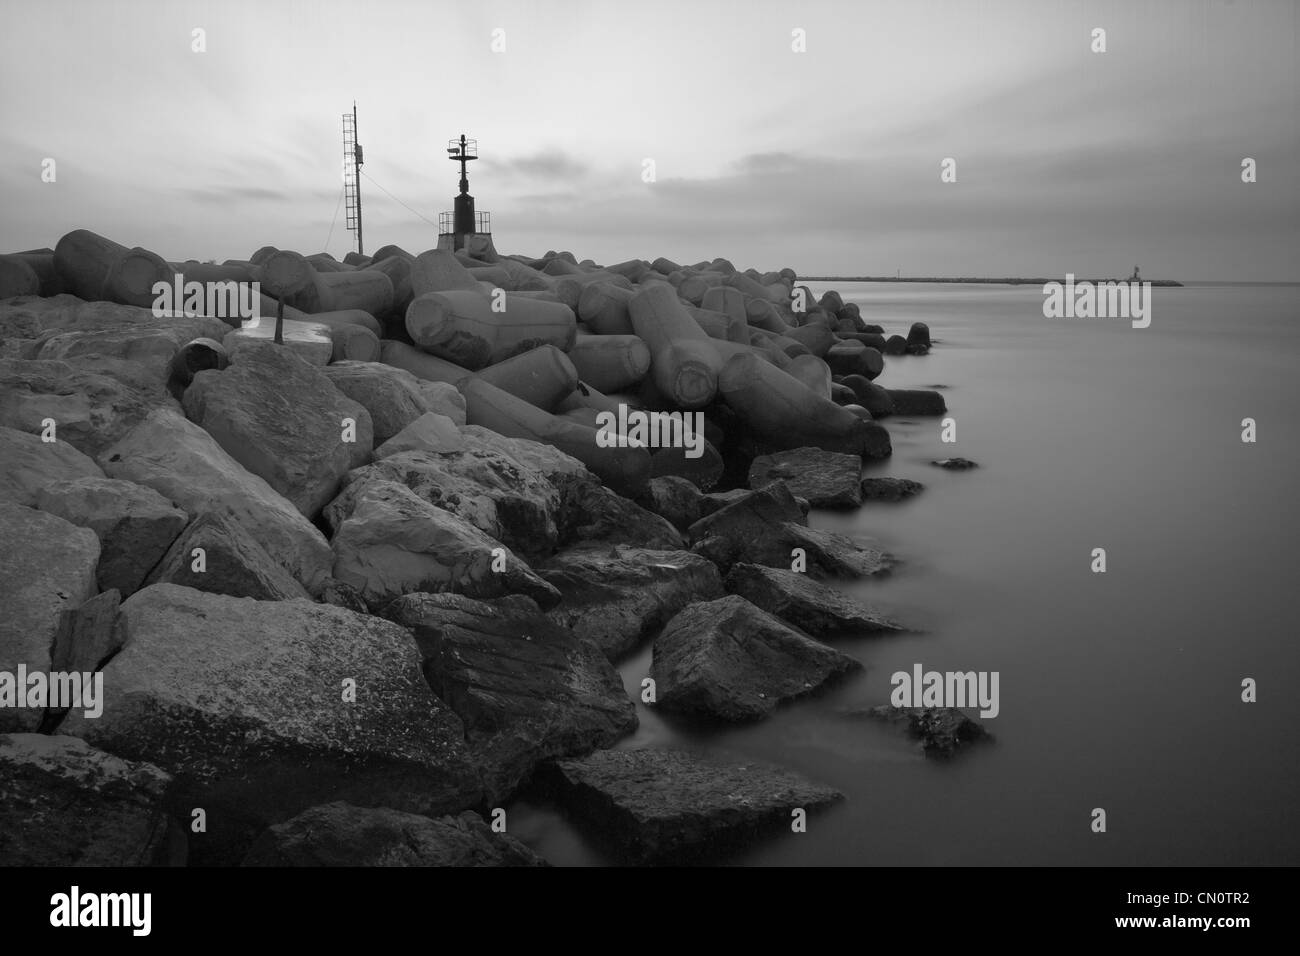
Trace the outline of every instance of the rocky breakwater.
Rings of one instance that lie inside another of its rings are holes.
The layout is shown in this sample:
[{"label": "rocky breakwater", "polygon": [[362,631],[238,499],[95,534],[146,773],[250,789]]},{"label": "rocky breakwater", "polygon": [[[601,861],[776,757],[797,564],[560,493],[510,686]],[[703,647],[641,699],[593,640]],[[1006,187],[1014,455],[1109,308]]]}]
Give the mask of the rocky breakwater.
[{"label": "rocky breakwater", "polygon": [[637,727],[636,708],[613,663],[654,641],[651,705],[704,721],[754,720],[859,668],[824,638],[894,629],[897,625],[812,579],[885,573],[893,560],[864,543],[809,527],[807,510],[861,505],[863,461],[890,455],[883,356],[858,310],[831,293],[815,303],[792,272],[739,271],[723,258],[684,267],[664,259],[598,266],[565,253],[480,260],[440,249],[413,255],[393,246],[345,262],[268,247],[218,266],[174,261],[78,229],[49,249],[7,258],[0,318],[0,508],[6,544],[0,575],[7,614],[0,635],[0,863],[429,863],[530,866],[540,861],[510,837],[502,804],[534,779],[627,858],[658,863],[708,854],[839,795],[778,768],[730,768],[673,752],[613,750]]}]

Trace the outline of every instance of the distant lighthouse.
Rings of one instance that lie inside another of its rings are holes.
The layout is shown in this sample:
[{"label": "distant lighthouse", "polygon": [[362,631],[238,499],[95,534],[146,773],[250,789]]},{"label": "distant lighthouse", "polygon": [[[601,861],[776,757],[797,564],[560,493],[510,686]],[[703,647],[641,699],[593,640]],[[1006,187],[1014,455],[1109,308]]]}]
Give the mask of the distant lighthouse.
[{"label": "distant lighthouse", "polygon": [[463,250],[470,255],[485,261],[496,261],[497,257],[492,241],[489,213],[475,211],[474,197],[468,192],[467,163],[478,159],[476,139],[467,139],[463,133],[458,140],[450,140],[447,150],[449,160],[460,163],[459,194],[454,198],[453,211],[440,213],[438,249]]},{"label": "distant lighthouse", "polygon": [[1132,274],[1127,281],[1136,283],[1141,281],[1139,273],[1139,269],[1136,264]]}]

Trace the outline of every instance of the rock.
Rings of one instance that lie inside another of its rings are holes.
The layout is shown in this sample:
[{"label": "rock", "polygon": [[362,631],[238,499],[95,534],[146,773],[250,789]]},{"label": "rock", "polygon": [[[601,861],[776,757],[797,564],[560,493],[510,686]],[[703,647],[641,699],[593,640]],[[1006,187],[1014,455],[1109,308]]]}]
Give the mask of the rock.
[{"label": "rock", "polygon": [[812,692],[831,679],[862,669],[858,661],[832,649],[787,624],[736,594],[711,601],[691,604],[670,620],[654,643],[650,676],[656,681],[657,708],[716,720],[743,721],[764,718],[781,703]]},{"label": "rock", "polygon": [[478,774],[466,753],[463,724],[430,690],[421,673],[419,653],[406,630],[380,619],[305,601],[257,601],[201,592],[170,583],[142,589],[120,606],[127,644],[104,668],[105,704],[98,720],[71,712],[61,730],[126,759],[141,759],[146,753],[178,782],[177,806],[206,808],[208,832],[192,849],[195,864],[238,862],[254,837],[270,824],[328,799],[437,815],[476,806],[482,797]]},{"label": "rock", "polygon": [[[95,571],[100,555],[100,544],[91,530],[74,526],[62,518],[7,501],[0,501],[0,540],[6,543],[0,550],[0,593],[3,597],[4,614],[0,618],[0,674],[11,674],[17,682],[18,667],[24,666],[28,674],[39,672],[48,675],[51,670],[51,654],[62,611],[74,609],[96,594]],[[36,730],[43,718],[45,707],[5,706],[0,707],[0,732]],[[15,686],[22,703],[26,704],[27,687]]]},{"label": "rock", "polygon": [[650,550],[624,545],[589,544],[560,553],[538,568],[538,574],[562,594],[561,603],[549,612],[549,618],[597,644],[612,662],[634,650],[685,604],[723,596],[722,583],[716,567],[706,559],[685,551]]},{"label": "rock", "polygon": [[922,322],[914,322],[910,328],[906,340],[909,347],[914,346],[923,346],[928,350],[931,346],[930,331],[927,324]]},{"label": "rock", "polygon": [[875,611],[818,582],[799,572],[750,564],[736,564],[724,579],[727,592],[741,596],[759,608],[816,637],[847,633],[902,631],[901,627]]},{"label": "rock", "polygon": [[171,822],[166,807],[172,784],[171,777],[149,763],[126,761],[93,748],[74,737],[0,733],[0,867],[131,867],[164,864],[184,857],[185,832]]},{"label": "rock", "polygon": [[562,490],[571,483],[585,484],[596,480],[583,463],[561,451],[553,445],[523,438],[506,437],[481,426],[467,426],[460,430],[466,443],[472,447],[481,447],[503,452],[516,460],[523,468],[540,474]]},{"label": "rock", "polygon": [[389,481],[374,481],[361,492],[350,516],[343,522],[332,542],[335,554],[334,577],[358,590],[371,608],[380,607],[403,595],[415,592],[452,592],[485,599],[515,592],[527,595],[546,608],[559,602],[560,594],[501,544],[460,517],[424,501],[404,485]]},{"label": "rock", "polygon": [[330,577],[322,589],[320,596],[321,603],[329,604],[362,614],[369,614],[369,609],[362,595],[356,588]]},{"label": "rock", "polygon": [[862,496],[864,500],[886,501],[897,501],[917,494],[925,488],[921,483],[912,480],[893,477],[865,478],[861,483]]},{"label": "rock", "polygon": [[947,410],[944,398],[939,392],[927,390],[905,390],[889,389],[888,393],[893,405],[894,414],[926,416],[944,414]]},{"label": "rock", "polygon": [[100,477],[84,477],[50,482],[37,496],[37,508],[94,531],[100,542],[101,550],[96,576],[100,590],[117,589],[127,596],[139,589],[149,573],[160,561],[189,521],[189,515],[151,488],[125,480]]},{"label": "rock", "polygon": [[338,802],[311,808],[283,823],[272,826],[257,839],[242,866],[296,867],[315,866],[448,867],[546,866],[545,861],[511,835],[494,833],[478,814],[468,811],[435,819],[382,807],[364,808]]},{"label": "rock", "polygon": [[376,461],[401,452],[413,451],[441,453],[463,451],[466,443],[454,421],[446,416],[435,412],[427,412],[416,419],[375,449],[374,454]]},{"label": "rock", "polygon": [[417,379],[417,385],[430,411],[449,417],[457,426],[466,426],[466,400],[453,383]]},{"label": "rock", "polygon": [[45,442],[37,435],[0,425],[0,497],[27,506],[35,507],[41,491],[54,483],[70,479],[103,477],[103,472],[93,460],[64,441]]},{"label": "rock", "polygon": [[555,549],[561,495],[548,480],[524,468],[513,458],[496,450],[479,446],[442,454],[414,451],[391,455],[349,474],[342,492],[325,510],[326,521],[337,530],[352,513],[360,496],[376,482],[395,482],[406,486],[425,502],[455,514],[529,560],[549,556]]},{"label": "rock", "polygon": [[210,511],[235,521],[312,594],[318,593],[332,566],[333,556],[324,537],[303,515],[259,477],[248,473],[218,445],[211,435],[176,412],[161,408],[99,456],[99,463],[111,477],[123,478],[151,488],[178,504],[193,517]]},{"label": "rock", "polygon": [[425,413],[433,410],[420,387],[420,381],[410,372],[377,362],[342,361],[326,366],[321,370],[340,392],[364,407],[372,419],[375,445],[386,442]]},{"label": "rock", "polygon": [[888,390],[863,376],[859,375],[848,375],[843,377],[842,383],[852,389],[855,394],[858,404],[866,408],[874,418],[886,417],[894,413],[893,401]]},{"label": "rock", "polygon": [[[967,744],[991,737],[980,722],[969,717],[957,708],[918,707],[908,708],[897,708],[890,705],[881,705],[864,712],[869,716],[903,728],[912,737],[918,740],[926,757],[943,759],[950,757]],[[852,712],[850,716],[857,716],[859,712]]]},{"label": "rock", "polygon": [[[373,445],[372,420],[366,408],[336,390],[328,377],[293,354],[268,343],[243,347],[228,370],[199,372],[185,393],[183,404],[187,417],[210,433],[228,454],[294,504],[305,517],[314,518],[336,493],[346,472],[368,461]],[[346,440],[347,422],[352,422],[353,441]]]},{"label": "rock", "polygon": [[51,671],[91,673],[99,670],[122,646],[125,636],[116,625],[121,596],[120,592],[114,589],[102,592],[86,600],[78,608],[62,611],[51,650]]},{"label": "rock", "polygon": [[648,510],[664,518],[683,532],[701,516],[700,505],[701,493],[694,483],[685,478],[674,476],[652,477],[638,502]]},{"label": "rock", "polygon": [[843,798],[841,794],[784,769],[756,763],[725,763],[703,759],[679,750],[601,750],[583,759],[558,761],[552,776],[554,786],[565,807],[607,847],[629,863],[677,863],[748,845],[757,837],[789,827],[793,808],[811,812]]},{"label": "rock", "polygon": [[808,447],[756,457],[751,464],[748,482],[751,488],[757,489],[776,481],[783,481],[791,494],[806,498],[812,507],[831,508],[855,508],[861,505],[860,477],[862,464],[859,456],[826,451],[819,448]]},{"label": "rock", "polygon": [[597,541],[631,544],[656,550],[679,550],[683,545],[682,535],[665,519],[644,509],[593,480],[574,484],[565,490],[561,502],[560,546],[587,541]]},{"label": "rock", "polygon": [[0,421],[25,432],[41,433],[46,419],[53,419],[57,426],[57,438],[93,458],[117,441],[159,407],[177,408],[162,383],[151,384],[68,361],[4,359],[0,361]]},{"label": "rock", "polygon": [[275,346],[274,339],[276,319],[272,311],[268,316],[264,316],[257,325],[250,325],[229,331],[221,338],[221,343],[232,361],[244,348],[261,345],[270,345],[294,355],[313,367],[322,367],[328,365],[334,356],[335,346],[331,327],[322,323],[284,318],[281,344]]},{"label": "rock", "polygon": [[[737,488],[724,492],[715,492],[702,495],[700,499],[701,517],[707,517],[729,504],[745,499],[752,493],[752,489],[742,488]],[[806,518],[810,511],[811,506],[807,500],[796,496],[794,500],[802,517]]]},{"label": "rock", "polygon": [[624,690],[622,679],[594,644],[555,624],[516,597],[489,603],[446,594],[412,594],[385,608],[385,616],[411,629],[425,659],[424,672],[435,692],[463,719],[473,751],[486,763],[483,773],[488,792],[506,794],[529,775],[537,764],[549,758],[584,754],[612,744],[637,728],[636,709]]},{"label": "rock", "polygon": [[[138,325],[89,331],[70,331],[46,333],[35,357],[44,360],[78,359],[97,365],[106,360],[131,363],[139,367],[149,380],[164,383],[170,378],[172,361],[183,345],[197,338],[210,338],[212,333],[223,336],[230,328],[217,319],[196,317],[190,318],[178,317],[174,320],[169,317],[165,320],[178,322],[177,326],[157,327]],[[189,333],[197,330],[199,335]]]},{"label": "rock", "polygon": [[61,294],[53,297],[23,296],[0,299],[0,339],[38,339],[52,321],[64,321],[83,300],[71,294]]},{"label": "rock", "polygon": [[[171,583],[206,592],[265,601],[307,599],[309,595],[300,583],[285,569],[275,562],[261,545],[240,524],[217,513],[207,512],[197,517],[177,538],[147,578],[146,584]],[[195,553],[201,549],[201,560]]]},{"label": "rock", "polygon": [[907,341],[902,335],[893,335],[888,337],[885,344],[885,354],[890,355],[902,355],[907,353]]},{"label": "rock", "polygon": [[931,460],[931,464],[947,470],[968,470],[978,467],[977,463],[971,460],[959,457],[940,460]]}]

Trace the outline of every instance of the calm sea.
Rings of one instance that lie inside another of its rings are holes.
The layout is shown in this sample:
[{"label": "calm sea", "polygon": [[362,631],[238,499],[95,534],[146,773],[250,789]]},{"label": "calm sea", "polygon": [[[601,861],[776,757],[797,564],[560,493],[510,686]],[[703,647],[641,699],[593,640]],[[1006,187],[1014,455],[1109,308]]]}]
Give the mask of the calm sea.
[{"label": "calm sea", "polygon": [[[843,585],[846,591],[916,629],[919,633],[834,642],[866,665],[865,673],[818,697],[794,702],[761,724],[703,734],[640,707],[641,729],[622,747],[671,746],[782,764],[844,791],[846,802],[810,820],[805,834],[781,834],[725,861],[747,865],[1300,864],[1300,504],[1300,421],[1296,403],[1300,348],[1300,286],[1199,285],[1153,290],[1151,326],[1135,330],[1123,319],[1045,319],[1041,287],[840,282],[836,288],[889,334],[925,320],[936,343],[930,356],[890,358],[881,385],[944,388],[958,441],[944,444],[938,419],[889,419],[894,457],[870,473],[919,479],[927,490],[902,504],[870,504],[853,513],[814,512],[813,525],[878,542],[903,562],[889,578]],[[1000,715],[985,723],[997,738],[946,763],[927,762],[897,731],[846,712],[888,702],[891,674],[920,662],[926,669],[1000,672]],[[509,807],[509,830],[559,866],[608,862],[555,807],[521,799]],[[619,667],[633,697],[650,664],[649,646]],[[951,455],[974,459],[981,468],[950,474],[927,463]],[[1258,703],[1241,702],[1242,679],[1257,681]],[[1243,418],[1257,421],[1257,443],[1241,442]],[[1106,809],[1107,833],[1091,832],[1092,810]],[[1094,548],[1106,549],[1107,573],[1090,571]]]}]

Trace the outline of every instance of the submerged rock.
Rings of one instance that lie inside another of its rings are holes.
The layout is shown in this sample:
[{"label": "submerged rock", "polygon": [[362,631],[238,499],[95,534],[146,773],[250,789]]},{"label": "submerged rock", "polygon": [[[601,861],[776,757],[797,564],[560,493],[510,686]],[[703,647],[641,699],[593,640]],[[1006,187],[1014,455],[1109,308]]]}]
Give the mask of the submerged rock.
[{"label": "submerged rock", "polygon": [[750,843],[753,839],[788,828],[795,808],[811,813],[841,799],[843,794],[784,769],[758,763],[706,760],[678,750],[604,750],[580,760],[558,761],[551,776],[560,800],[582,826],[625,861],[635,863],[678,863],[721,853]]},{"label": "submerged rock", "polygon": [[932,416],[942,415],[948,410],[942,394],[936,391],[917,389],[902,390],[890,389],[888,393],[893,405],[893,413],[897,415]]},{"label": "submerged rock", "polygon": [[861,503],[860,477],[862,464],[860,456],[825,451],[814,447],[807,447],[756,457],[749,470],[749,484],[752,489],[761,488],[775,481],[783,481],[792,495],[806,499],[812,507],[831,508],[857,508]]},{"label": "submerged rock", "polygon": [[532,603],[516,596],[487,603],[449,594],[410,594],[384,609],[385,616],[411,629],[424,657],[424,672],[431,686],[464,721],[470,744],[483,764],[483,776],[488,794],[505,795],[527,777],[539,762],[554,757],[581,755],[614,742],[637,728],[635,708],[624,690],[622,680],[597,647],[543,616]]},{"label": "submerged rock", "polygon": [[133,867],[184,861],[185,833],[170,820],[166,807],[173,778],[151,764],[120,759],[72,737],[35,734],[0,734],[0,867]]},{"label": "submerged rock", "polygon": [[900,631],[901,627],[873,610],[814,580],[803,573],[742,563],[734,566],[724,580],[728,592],[739,595],[763,610],[814,636],[847,632]]},{"label": "submerged rock", "polygon": [[596,643],[612,662],[635,649],[685,604],[722,596],[723,588],[717,569],[710,561],[686,551],[651,550],[622,545],[586,544],[561,553],[537,569],[539,576],[558,589],[562,596],[561,603],[548,613],[551,619]]},{"label": "submerged rock", "polygon": [[977,463],[968,459],[958,457],[948,459],[931,461],[931,464],[947,470],[968,470],[978,467]]},{"label": "submerged rock", "polygon": [[912,480],[893,477],[865,478],[861,483],[862,496],[865,500],[884,501],[897,501],[917,494],[925,488],[921,483]]},{"label": "submerged rock", "polygon": [[272,826],[257,839],[242,866],[299,867],[305,866],[458,867],[545,866],[545,861],[511,835],[494,833],[478,814],[468,810],[457,815],[432,818],[382,807],[366,808],[339,802],[312,807],[286,822]]},{"label": "submerged rock", "polygon": [[881,705],[864,712],[853,712],[854,716],[861,713],[902,728],[912,737],[918,740],[925,756],[933,758],[949,758],[967,744],[992,737],[980,722],[969,717],[958,708],[916,707],[910,708],[897,708],[891,705]]},{"label": "submerged rock", "polygon": [[829,680],[862,668],[859,662],[820,643],[739,596],[731,595],[711,601],[691,604],[669,621],[655,642],[650,676],[656,681],[657,707],[694,716],[730,721],[756,720],[768,715],[780,703],[813,692]]}]

